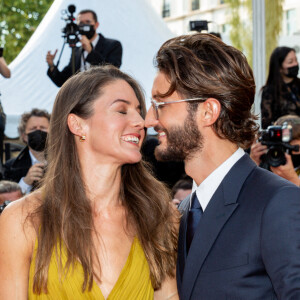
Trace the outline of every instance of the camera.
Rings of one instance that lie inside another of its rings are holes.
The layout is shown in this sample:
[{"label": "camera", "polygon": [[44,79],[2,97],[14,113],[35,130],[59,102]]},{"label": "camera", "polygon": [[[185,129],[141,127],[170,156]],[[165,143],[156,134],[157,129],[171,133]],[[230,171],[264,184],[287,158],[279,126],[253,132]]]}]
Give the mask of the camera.
[{"label": "camera", "polygon": [[191,32],[192,31],[196,31],[201,32],[203,30],[208,30],[208,23],[210,23],[209,21],[203,20],[199,20],[197,21],[190,21],[189,23]]},{"label": "camera", "polygon": [[65,10],[63,10],[62,14],[67,14],[67,17],[63,19],[67,22],[67,23],[65,27],[62,30],[62,31],[64,35],[63,36],[66,40],[70,47],[74,48],[79,41],[80,40],[78,35],[80,34],[79,28],[77,24],[74,22],[75,20],[74,14],[76,10],[76,9],[75,5],[69,5],[68,8],[68,12]]},{"label": "camera", "polygon": [[10,202],[11,204],[11,201],[7,201],[9,200],[5,201],[1,206],[0,204],[0,216],[1,214],[5,208]]},{"label": "camera", "polygon": [[291,151],[299,151],[299,145],[290,145],[289,143],[292,139],[292,126],[285,122],[282,126],[270,126],[265,130],[260,131],[259,141],[262,145],[266,145],[268,149],[267,153],[262,157],[262,167],[269,169],[269,166],[276,167],[281,165],[285,165],[286,163],[285,153],[291,154]]}]

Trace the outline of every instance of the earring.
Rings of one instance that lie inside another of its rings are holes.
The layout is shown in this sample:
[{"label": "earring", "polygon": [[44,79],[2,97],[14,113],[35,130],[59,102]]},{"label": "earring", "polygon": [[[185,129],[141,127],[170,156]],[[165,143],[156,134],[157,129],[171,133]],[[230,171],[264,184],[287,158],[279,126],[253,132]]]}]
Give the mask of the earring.
[{"label": "earring", "polygon": [[85,135],[81,135],[83,136],[80,136],[79,140],[80,142],[84,142],[86,140],[86,136]]}]

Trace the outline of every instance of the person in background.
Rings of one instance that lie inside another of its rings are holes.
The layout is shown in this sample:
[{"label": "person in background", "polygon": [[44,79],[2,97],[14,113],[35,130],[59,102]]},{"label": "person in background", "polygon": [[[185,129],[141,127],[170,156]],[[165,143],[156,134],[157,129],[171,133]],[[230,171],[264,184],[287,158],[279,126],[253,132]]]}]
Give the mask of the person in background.
[{"label": "person in background", "polygon": [[35,189],[44,175],[45,169],[47,164],[45,154],[45,148],[50,119],[50,114],[46,111],[35,108],[28,112],[24,113],[21,117],[20,123],[18,129],[20,138],[27,146],[20,152],[18,156],[7,161],[4,166],[4,179],[13,181],[19,183],[24,194],[28,193],[33,189]]},{"label": "person in background", "polygon": [[[299,186],[300,186],[300,151],[292,151],[292,154],[285,153],[286,164],[275,167],[270,166],[270,170],[274,173],[282,177]],[[287,115],[281,117],[275,121],[274,125],[278,125],[281,126],[285,123],[292,126],[292,139],[289,143],[292,145],[300,145],[300,117],[293,115]],[[262,155],[265,155],[268,151],[268,147],[265,145],[263,145],[259,142],[255,142],[251,147],[250,156],[257,165],[260,166],[262,162]]]},{"label": "person in background", "polygon": [[0,48],[0,74],[5,78],[10,78],[11,76],[11,72],[7,65],[5,60],[3,56],[3,50],[4,52],[3,48]]},{"label": "person in background", "polygon": [[185,177],[176,182],[172,189],[172,203],[178,206],[182,200],[184,200],[187,196],[191,194],[193,182],[191,178],[187,176],[185,176]]},{"label": "person in background", "polygon": [[270,58],[268,78],[265,85],[262,89],[261,110],[261,116],[262,128],[265,129],[270,125],[272,125],[279,117],[292,114],[300,116],[300,79],[296,76],[298,75],[299,67],[295,51],[293,48],[286,47],[277,47],[272,53]]},{"label": "person in background", "polygon": [[[98,65],[111,64],[117,67],[121,67],[122,55],[122,46],[119,41],[107,38],[101,34],[97,34],[96,30],[99,26],[98,18],[95,12],[91,10],[81,10],[77,17],[77,25],[80,26],[89,27],[89,31],[81,34],[81,47],[75,47],[75,73],[78,71],[83,71],[88,69],[92,66]],[[60,72],[54,64],[54,60],[57,53],[57,49],[52,55],[49,50],[46,56],[46,60],[49,67],[47,73],[51,80],[59,87],[71,76],[73,75],[72,70],[72,56],[68,65]]]},{"label": "person in background", "polygon": [[16,182],[4,180],[1,180],[0,183],[0,205],[2,205],[5,201],[9,201],[11,202],[20,199],[23,195],[20,185],[19,186]]},{"label": "person in background", "polygon": [[[3,109],[1,102],[0,100],[0,161],[1,167],[2,169],[3,157],[3,152],[4,134],[6,122],[6,116]],[[0,48],[0,74],[5,78],[10,78],[11,76],[11,72],[7,65],[5,60],[3,56],[3,48]],[[0,95],[1,97],[1,92]]]},{"label": "person in background", "polygon": [[145,136],[144,117],[146,112],[143,92],[135,80],[114,66],[92,68],[74,75],[60,89],[54,103],[47,142],[47,156],[48,166],[41,189],[34,192],[18,201],[11,203],[3,212],[0,218],[0,299],[84,299],[93,299],[178,300],[175,274],[177,239],[179,213],[170,203],[169,194],[165,187],[150,174],[141,159],[140,149]]}]

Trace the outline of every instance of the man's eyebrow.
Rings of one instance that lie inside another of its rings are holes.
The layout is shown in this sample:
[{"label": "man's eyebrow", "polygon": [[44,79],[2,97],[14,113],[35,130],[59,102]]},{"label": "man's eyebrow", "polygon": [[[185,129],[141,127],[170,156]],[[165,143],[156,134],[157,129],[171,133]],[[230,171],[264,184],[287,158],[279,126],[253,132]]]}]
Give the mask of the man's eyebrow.
[{"label": "man's eyebrow", "polygon": [[158,95],[159,94],[154,94],[152,97],[152,99],[156,100],[158,102],[163,102],[164,100],[165,99],[161,99],[163,98]]}]

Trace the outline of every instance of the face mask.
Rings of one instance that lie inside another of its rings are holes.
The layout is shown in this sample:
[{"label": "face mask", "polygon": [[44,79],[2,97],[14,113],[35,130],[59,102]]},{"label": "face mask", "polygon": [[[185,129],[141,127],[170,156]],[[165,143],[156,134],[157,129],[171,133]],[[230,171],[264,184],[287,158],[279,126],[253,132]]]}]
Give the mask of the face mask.
[{"label": "face mask", "polygon": [[287,72],[288,70],[287,74],[284,74],[288,77],[292,78],[296,78],[298,74],[299,70],[299,65],[298,65],[296,66],[295,66],[287,68]]},{"label": "face mask", "polygon": [[45,149],[47,134],[47,132],[39,130],[37,130],[28,134],[28,146],[32,149],[36,151],[41,152]]},{"label": "face mask", "polygon": [[94,36],[95,32],[94,25],[90,25],[84,24],[79,26],[79,30],[80,34],[84,35],[89,39],[90,39]]},{"label": "face mask", "polygon": [[300,166],[300,154],[296,155],[297,154],[292,154],[291,156],[294,168],[296,168]]}]

